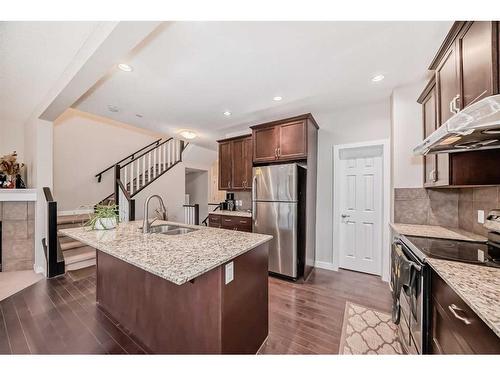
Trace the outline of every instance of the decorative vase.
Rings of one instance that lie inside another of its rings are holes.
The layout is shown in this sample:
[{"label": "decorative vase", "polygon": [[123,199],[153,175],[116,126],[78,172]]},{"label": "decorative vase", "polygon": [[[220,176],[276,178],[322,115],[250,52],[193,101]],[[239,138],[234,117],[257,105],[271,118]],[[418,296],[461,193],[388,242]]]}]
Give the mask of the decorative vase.
[{"label": "decorative vase", "polygon": [[6,188],[10,189],[14,189],[16,186],[16,182],[15,184],[16,178],[17,177],[10,175],[5,176],[7,177],[5,184],[6,184]]},{"label": "decorative vase", "polygon": [[100,218],[96,220],[94,227],[94,229],[99,230],[107,230],[116,228],[117,224],[117,220],[115,216],[111,218]]}]

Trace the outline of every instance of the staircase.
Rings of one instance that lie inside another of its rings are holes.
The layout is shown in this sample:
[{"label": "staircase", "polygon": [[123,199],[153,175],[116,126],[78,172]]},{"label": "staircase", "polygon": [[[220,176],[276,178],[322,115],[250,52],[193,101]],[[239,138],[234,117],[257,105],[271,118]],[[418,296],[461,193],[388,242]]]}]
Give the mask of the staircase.
[{"label": "staircase", "polygon": [[[71,271],[95,265],[96,263],[96,253],[95,249],[58,232],[58,238],[64,259],[66,271]],[[57,220],[57,230],[61,229],[79,227],[83,226],[89,219],[89,214],[81,214],[79,215],[58,215]]]},{"label": "staircase", "polygon": [[[100,183],[104,174],[109,171],[114,173],[114,192],[97,204],[118,204],[120,214],[120,221],[135,220],[135,202],[133,197],[176,165],[182,161],[182,154],[187,145],[181,140],[170,138],[165,140],[160,139],[144,147],[102,171],[95,176]],[[65,271],[71,271],[95,265],[96,253],[95,249],[57,232],[58,242],[64,258]],[[79,215],[57,215],[57,229],[70,228],[83,226],[85,222],[89,220],[89,214]]]}]

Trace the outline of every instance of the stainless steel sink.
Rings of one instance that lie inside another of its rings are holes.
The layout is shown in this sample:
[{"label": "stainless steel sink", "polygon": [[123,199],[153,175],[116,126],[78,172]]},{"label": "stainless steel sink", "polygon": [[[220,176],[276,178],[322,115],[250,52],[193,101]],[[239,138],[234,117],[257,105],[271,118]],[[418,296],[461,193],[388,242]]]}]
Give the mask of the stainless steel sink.
[{"label": "stainless steel sink", "polygon": [[158,233],[168,235],[175,235],[186,234],[195,231],[199,230],[198,229],[169,224],[160,224],[162,225],[151,226],[150,229],[149,233]]}]

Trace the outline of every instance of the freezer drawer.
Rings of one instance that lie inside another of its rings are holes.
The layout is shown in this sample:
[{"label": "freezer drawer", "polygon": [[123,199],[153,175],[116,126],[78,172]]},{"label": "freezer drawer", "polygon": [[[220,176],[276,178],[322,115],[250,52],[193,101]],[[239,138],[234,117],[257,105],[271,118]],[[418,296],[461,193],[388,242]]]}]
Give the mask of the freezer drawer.
[{"label": "freezer drawer", "polygon": [[257,233],[273,235],[273,239],[269,243],[269,271],[275,273],[294,278],[298,277],[298,268],[297,263],[298,259],[297,250],[297,203],[279,202],[257,202],[254,202],[254,210],[253,231]]}]

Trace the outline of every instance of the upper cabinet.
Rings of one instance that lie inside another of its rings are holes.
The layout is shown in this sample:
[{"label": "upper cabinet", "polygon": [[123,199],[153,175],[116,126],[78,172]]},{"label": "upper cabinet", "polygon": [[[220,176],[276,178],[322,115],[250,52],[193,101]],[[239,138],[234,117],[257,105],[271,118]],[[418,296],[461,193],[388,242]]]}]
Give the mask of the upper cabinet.
[{"label": "upper cabinet", "polygon": [[[422,105],[422,113],[424,133],[424,138],[428,137],[432,132],[461,110],[483,98],[499,93],[499,30],[497,21],[469,21],[454,23],[431,64],[429,68],[434,72],[434,76],[424,90],[417,101]],[[472,152],[431,154],[424,156],[424,187],[486,185],[495,185],[500,183],[500,172],[496,172],[498,168],[486,171],[486,166],[496,162],[500,156],[500,150],[485,150]]]},{"label": "upper cabinet", "polygon": [[306,160],[308,156],[308,136],[310,127],[313,127],[316,131],[318,127],[314,119],[310,114],[300,116],[258,125],[252,127],[253,135],[253,162],[257,164],[262,163],[268,163]]},{"label": "upper cabinet", "polygon": [[252,136],[243,136],[219,141],[219,190],[251,190],[252,166]]},{"label": "upper cabinet", "polygon": [[464,108],[487,96],[498,94],[499,77],[498,70],[499,46],[499,33],[497,21],[469,21],[467,22],[455,22],[429,68],[435,72],[438,113],[438,124],[440,125]]}]

